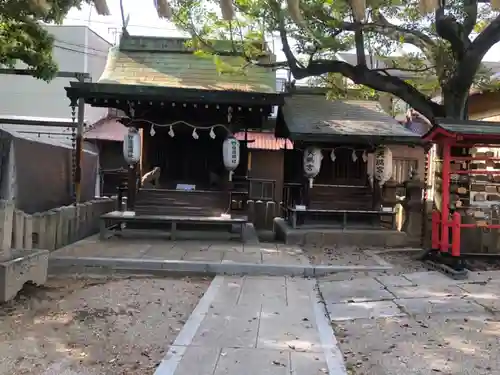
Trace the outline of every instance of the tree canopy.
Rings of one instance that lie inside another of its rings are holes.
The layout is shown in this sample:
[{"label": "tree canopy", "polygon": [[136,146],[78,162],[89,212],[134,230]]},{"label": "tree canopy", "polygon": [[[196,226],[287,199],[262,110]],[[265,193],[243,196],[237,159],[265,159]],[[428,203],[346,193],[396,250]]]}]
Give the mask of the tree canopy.
[{"label": "tree canopy", "polygon": [[[0,5],[0,66],[12,68],[19,62],[26,64],[27,69],[31,70],[34,77],[46,80],[53,78],[58,69],[56,63],[53,59],[53,38],[44,27],[42,23],[61,23],[71,8],[75,7],[79,8],[84,3],[94,3],[94,0],[1,0]],[[109,14],[107,7],[102,1],[95,1],[99,14]]]},{"label": "tree canopy", "polygon": [[[216,49],[210,40],[221,39],[231,41],[232,52],[240,54],[242,70],[251,63],[269,67],[290,69],[295,79],[318,77],[329,85],[337,86],[347,78],[351,83],[400,98],[432,121],[437,117],[462,118],[466,116],[466,103],[471,87],[486,88],[491,86],[491,72],[484,68],[482,61],[489,49],[500,40],[500,15],[491,5],[474,0],[317,0],[289,0],[234,0],[235,15],[221,20],[219,7],[229,6],[225,0],[180,0],[172,5],[174,22],[193,36],[193,44],[202,52],[217,55],[229,52]],[[285,59],[277,62],[265,61],[264,40],[276,39],[280,41]],[[356,56],[355,61],[349,62],[339,58],[339,52],[353,50]],[[375,56],[381,64],[373,67],[368,56]],[[438,95],[442,98],[441,104],[430,99]],[[422,10],[422,3],[427,3],[427,8]]]}]

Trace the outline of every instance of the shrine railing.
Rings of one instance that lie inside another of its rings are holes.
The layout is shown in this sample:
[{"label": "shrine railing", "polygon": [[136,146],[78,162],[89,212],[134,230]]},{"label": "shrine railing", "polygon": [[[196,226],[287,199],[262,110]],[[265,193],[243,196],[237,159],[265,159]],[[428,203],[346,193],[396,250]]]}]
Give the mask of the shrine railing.
[{"label": "shrine railing", "polygon": [[299,183],[284,183],[281,207],[282,214],[286,214],[288,207],[292,207],[303,202],[304,197],[303,194],[303,185]]},{"label": "shrine railing", "polygon": [[249,186],[249,199],[253,200],[270,201],[275,201],[276,195],[276,180],[264,179],[248,178]]}]

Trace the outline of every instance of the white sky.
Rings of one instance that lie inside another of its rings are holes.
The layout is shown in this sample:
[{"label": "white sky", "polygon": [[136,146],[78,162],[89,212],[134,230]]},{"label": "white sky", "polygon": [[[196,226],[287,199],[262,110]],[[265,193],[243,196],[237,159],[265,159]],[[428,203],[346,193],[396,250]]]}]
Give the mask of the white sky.
[{"label": "white sky", "polygon": [[[154,5],[154,0],[123,0],[124,8],[126,14],[130,14],[130,21],[127,29],[131,35],[165,36],[183,36],[171,22],[158,18]],[[86,5],[81,10],[73,9],[68,15],[64,23],[68,25],[82,25],[89,24],[90,27],[101,36],[113,43],[116,39],[116,33],[122,28],[121,16],[119,4],[119,0],[106,0],[111,12],[111,16],[101,16],[97,15],[95,10]],[[497,43],[488,53],[484,60],[487,61],[500,61],[500,43]],[[284,60],[280,44],[275,42],[274,50],[278,60]]]}]

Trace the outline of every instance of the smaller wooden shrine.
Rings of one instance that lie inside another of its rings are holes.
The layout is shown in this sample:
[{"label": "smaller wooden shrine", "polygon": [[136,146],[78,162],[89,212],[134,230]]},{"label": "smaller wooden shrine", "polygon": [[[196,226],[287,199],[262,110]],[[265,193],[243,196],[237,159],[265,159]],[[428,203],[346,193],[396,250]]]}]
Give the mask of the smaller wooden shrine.
[{"label": "smaller wooden shrine", "polygon": [[393,150],[406,152],[412,148],[421,148],[421,137],[407,129],[382,110],[376,101],[340,100],[328,100],[324,92],[312,91],[307,88],[294,88],[285,99],[285,104],[278,112],[276,131],[277,136],[289,138],[293,143],[293,149],[286,151],[284,162],[284,173],[285,187],[283,195],[283,210],[293,228],[309,224],[347,227],[358,227],[367,225],[371,228],[379,228],[383,218],[390,218],[391,224],[388,228],[393,229],[395,199],[384,203],[383,190],[393,183],[391,179],[393,171]]},{"label": "smaller wooden shrine", "polygon": [[436,123],[430,131],[423,137],[424,141],[436,143],[437,148],[434,172],[435,190],[434,198],[435,208],[432,217],[432,247],[426,258],[443,266],[451,272],[464,273],[466,265],[462,254],[465,247],[468,253],[481,252],[477,247],[478,243],[474,241],[467,241],[465,234],[471,233],[470,229],[479,229],[488,231],[500,229],[499,209],[500,201],[500,123],[490,122],[443,119],[437,119]]}]

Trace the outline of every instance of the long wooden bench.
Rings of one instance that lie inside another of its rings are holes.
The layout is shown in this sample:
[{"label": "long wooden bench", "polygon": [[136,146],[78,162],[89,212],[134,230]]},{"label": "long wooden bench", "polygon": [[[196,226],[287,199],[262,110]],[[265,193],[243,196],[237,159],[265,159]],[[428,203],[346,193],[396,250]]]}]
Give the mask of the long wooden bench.
[{"label": "long wooden bench", "polygon": [[105,239],[111,227],[114,226],[121,228],[122,223],[164,224],[171,224],[171,230],[170,235],[172,240],[176,239],[177,224],[208,225],[218,226],[223,225],[236,225],[240,226],[240,232],[241,240],[244,241],[245,226],[248,222],[248,218],[246,216],[232,217],[222,217],[186,216],[150,215],[132,215],[126,212],[118,211],[114,211],[105,214],[100,217],[100,238]]},{"label": "long wooden bench", "polygon": [[309,208],[305,209],[299,209],[292,207],[288,207],[289,214],[288,217],[292,228],[297,228],[297,223],[308,216],[316,214],[332,217],[332,218],[341,216],[342,220],[342,227],[344,230],[347,226],[349,216],[361,216],[370,217],[375,220],[379,218],[389,216],[391,220],[391,227],[395,229],[395,218],[396,214],[394,211],[374,210],[341,210],[319,209],[313,209]]}]

